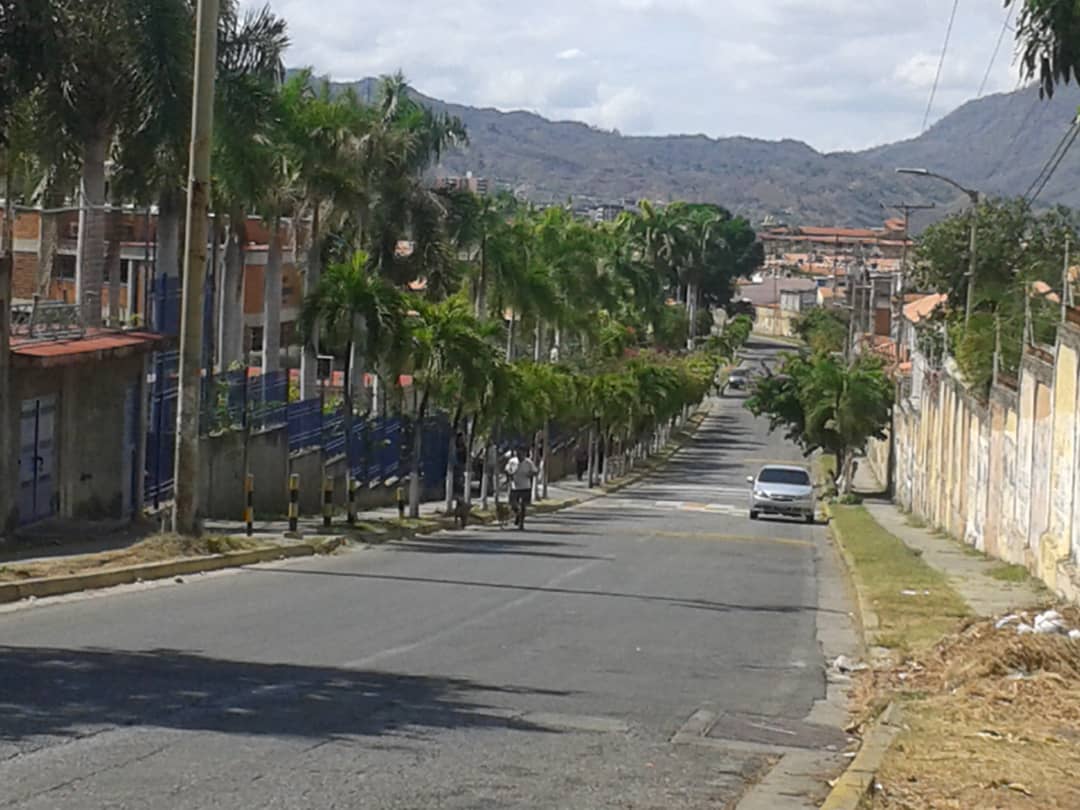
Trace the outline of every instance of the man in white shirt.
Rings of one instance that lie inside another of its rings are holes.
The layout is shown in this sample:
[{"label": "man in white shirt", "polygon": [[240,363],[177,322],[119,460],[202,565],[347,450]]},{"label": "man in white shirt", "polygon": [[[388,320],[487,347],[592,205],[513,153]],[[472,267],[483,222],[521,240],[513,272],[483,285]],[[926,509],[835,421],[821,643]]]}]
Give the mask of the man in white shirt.
[{"label": "man in white shirt", "polygon": [[529,458],[523,448],[518,448],[515,455],[508,461],[505,471],[510,481],[510,505],[515,517],[515,523],[519,529],[524,529],[525,511],[531,500],[532,483],[537,474],[537,468],[533,461]]}]

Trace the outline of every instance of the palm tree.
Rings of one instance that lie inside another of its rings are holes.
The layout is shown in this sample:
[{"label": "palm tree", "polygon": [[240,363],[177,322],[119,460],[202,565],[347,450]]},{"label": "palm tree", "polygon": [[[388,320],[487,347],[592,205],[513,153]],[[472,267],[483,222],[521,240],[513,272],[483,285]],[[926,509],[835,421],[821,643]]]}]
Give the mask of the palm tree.
[{"label": "palm tree", "polygon": [[463,295],[457,295],[435,303],[419,299],[413,301],[414,312],[411,322],[414,378],[417,394],[414,437],[412,445],[410,480],[410,516],[419,517],[420,491],[420,462],[422,455],[422,426],[430,403],[434,400],[446,404],[458,402],[453,427],[455,431],[463,413],[464,403],[476,403],[489,380],[494,366],[495,353],[490,338],[490,332],[472,315],[470,303]]},{"label": "palm tree", "polygon": [[218,352],[220,366],[224,369],[242,360],[243,334],[242,318],[236,317],[242,307],[246,247],[249,242],[247,215],[262,204],[280,176],[274,169],[278,165],[273,144],[281,113],[278,90],[284,76],[283,53],[288,44],[285,22],[271,13],[268,7],[239,16],[235,0],[230,0],[223,9],[219,32],[219,49],[214,144],[215,207],[216,211],[213,245],[219,244],[223,235],[225,215],[228,214],[229,227],[223,272],[216,286],[220,301]]},{"label": "palm tree", "polygon": [[[361,356],[367,364],[375,365],[388,350],[395,337],[401,334],[407,313],[406,299],[398,289],[376,274],[366,253],[358,250],[349,262],[330,264],[322,275],[315,290],[305,298],[301,314],[300,329],[303,340],[309,344],[317,339],[348,357]],[[354,462],[352,427],[355,408],[350,377],[356,371],[346,364],[344,383],[346,454],[350,471]]]},{"label": "palm tree", "polygon": [[105,259],[106,164],[118,132],[154,116],[154,104],[161,91],[162,66],[190,55],[190,5],[184,0],[101,0],[92,4],[72,0],[53,0],[53,12],[59,34],[40,88],[40,102],[49,119],[57,122],[77,146],[81,170],[81,209],[78,256],[80,303],[86,307],[86,318],[99,323]]}]

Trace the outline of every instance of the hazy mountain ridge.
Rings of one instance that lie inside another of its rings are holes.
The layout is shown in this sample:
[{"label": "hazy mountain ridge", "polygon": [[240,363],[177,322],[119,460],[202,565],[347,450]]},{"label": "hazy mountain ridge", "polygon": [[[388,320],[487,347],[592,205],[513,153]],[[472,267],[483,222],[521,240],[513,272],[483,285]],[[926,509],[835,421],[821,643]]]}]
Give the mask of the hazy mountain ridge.
[{"label": "hazy mountain ridge", "polygon": [[[600,201],[685,199],[720,203],[759,222],[767,216],[804,224],[873,225],[882,221],[881,203],[933,201],[946,206],[957,199],[952,190],[940,183],[896,175],[897,166],[920,166],[945,173],[988,194],[1021,194],[1026,191],[1061,138],[1080,101],[1080,88],[1066,87],[1048,101],[1039,100],[1035,88],[984,97],[961,106],[919,137],[858,152],[822,153],[797,140],[768,141],[745,137],[710,138],[703,135],[625,136],[577,122],[548,120],[534,113],[469,107],[420,96],[426,104],[460,117],[469,131],[470,145],[444,157],[439,172],[458,175],[470,171],[540,202],[584,198]],[[1080,146],[1071,151],[1039,199],[1040,204],[1061,203],[1080,206]],[[376,83],[370,79],[352,84],[362,98],[374,98]]]}]

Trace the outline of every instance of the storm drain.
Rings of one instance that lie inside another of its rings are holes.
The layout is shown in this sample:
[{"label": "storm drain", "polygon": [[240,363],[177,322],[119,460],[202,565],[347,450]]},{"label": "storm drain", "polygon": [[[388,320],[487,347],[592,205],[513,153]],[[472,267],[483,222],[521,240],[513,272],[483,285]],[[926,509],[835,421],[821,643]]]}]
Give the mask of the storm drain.
[{"label": "storm drain", "polygon": [[849,738],[842,730],[825,726],[782,718],[740,713],[719,713],[704,736],[709,739],[736,741],[761,745],[827,751],[844,751],[848,746]]}]

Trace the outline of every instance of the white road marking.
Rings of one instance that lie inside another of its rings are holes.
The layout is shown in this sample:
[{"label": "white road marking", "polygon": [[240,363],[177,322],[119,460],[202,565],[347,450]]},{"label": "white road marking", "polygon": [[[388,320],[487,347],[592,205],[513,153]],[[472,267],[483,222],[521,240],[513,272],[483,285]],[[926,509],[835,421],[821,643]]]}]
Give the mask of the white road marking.
[{"label": "white road marking", "polygon": [[[352,669],[368,667],[379,661],[409,652],[436,640],[449,633],[458,631],[488,619],[500,613],[526,604],[545,594],[546,590],[553,588],[603,561],[604,560],[591,560],[561,574],[538,586],[531,592],[466,619],[452,624],[416,641],[386,649],[343,664],[341,668]],[[482,587],[483,583],[478,583],[478,587]]]}]

